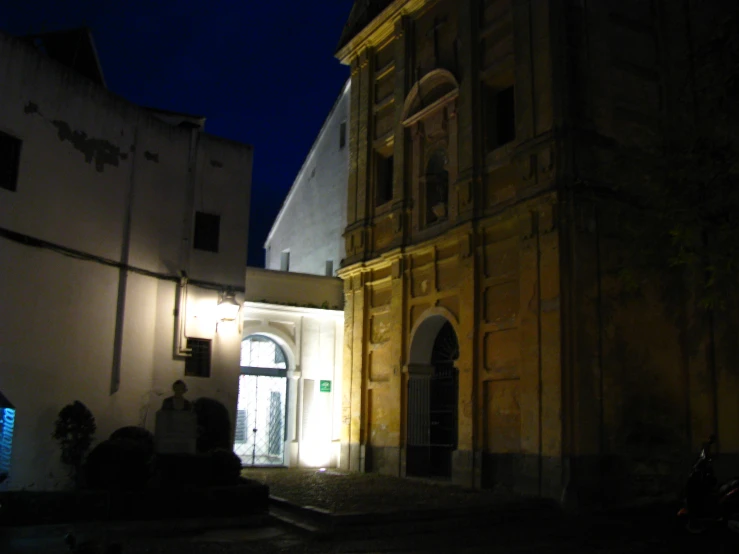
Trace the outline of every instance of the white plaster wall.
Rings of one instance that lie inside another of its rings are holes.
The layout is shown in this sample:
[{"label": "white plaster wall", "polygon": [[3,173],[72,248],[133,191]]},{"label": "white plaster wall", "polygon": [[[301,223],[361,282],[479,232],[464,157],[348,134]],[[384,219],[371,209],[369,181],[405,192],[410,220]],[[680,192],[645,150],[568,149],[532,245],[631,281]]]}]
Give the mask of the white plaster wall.
[{"label": "white plaster wall", "polygon": [[[265,335],[273,339],[285,350],[290,363],[288,374],[288,390],[286,465],[291,466],[316,467],[334,466],[338,464],[341,405],[342,366],[344,319],[343,311],[306,308],[251,302],[245,302],[243,309],[243,338],[256,334]],[[306,379],[332,381],[331,393],[320,393],[328,396],[328,428],[306,429],[302,416],[306,401],[304,384]],[[320,437],[317,441],[307,439],[316,435]]]},{"label": "white plaster wall", "polygon": [[[184,269],[191,278],[241,290],[246,262],[252,148],[200,133],[195,142],[190,130],[171,127],[55,62],[42,57],[26,45],[0,33],[0,130],[23,139],[17,192],[0,189],[0,228],[117,261],[122,260],[127,202],[132,202],[128,265],[174,278]],[[57,412],[75,399],[84,402],[97,418],[99,441],[121,426],[142,424],[153,430],[154,414],[173,381],[184,376],[184,358],[174,356],[176,281],[128,272],[126,281],[119,389],[110,393],[120,271],[115,267],[65,256],[53,250],[29,247],[0,237],[0,390],[17,408],[11,475],[11,488],[50,489],[66,482],[56,445],[50,438]],[[238,380],[240,336],[238,324],[221,324],[213,340],[211,378],[187,378],[191,397],[210,396],[223,402],[234,416]],[[194,209],[222,215],[219,253],[191,250]],[[216,304],[218,291],[191,286],[191,297]],[[190,152],[194,144],[196,164],[190,180]],[[97,166],[96,159],[108,162]]]},{"label": "white plaster wall", "polygon": [[344,302],[343,281],[338,278],[291,272],[274,271],[251,267],[246,267],[246,287],[245,300],[253,302],[260,302],[318,307],[324,305],[336,309],[343,309]]},{"label": "white plaster wall", "polygon": [[[265,268],[275,270],[281,270],[281,255],[283,251],[290,250],[290,271],[319,275],[325,275],[327,260],[333,260],[334,276],[345,254],[343,235],[346,224],[346,203],[349,157],[349,113],[350,87],[347,81],[292,186],[265,243]],[[345,147],[340,148],[340,124],[345,121],[347,126]]]}]

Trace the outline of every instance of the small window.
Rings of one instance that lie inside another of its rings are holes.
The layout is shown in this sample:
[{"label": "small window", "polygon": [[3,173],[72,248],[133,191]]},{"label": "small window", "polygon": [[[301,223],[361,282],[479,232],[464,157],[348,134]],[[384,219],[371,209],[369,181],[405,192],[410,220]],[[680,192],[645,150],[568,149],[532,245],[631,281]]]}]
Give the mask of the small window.
[{"label": "small window", "polygon": [[515,107],[514,86],[503,89],[486,88],[485,95],[485,139],[487,151],[490,151],[511,142],[515,139]]},{"label": "small window", "polygon": [[496,109],[497,113],[497,135],[499,146],[515,140],[515,112],[514,87],[509,87],[497,93]]},{"label": "small window", "polygon": [[328,276],[333,276],[334,270],[334,265],[333,260],[327,260],[325,266],[325,275]]},{"label": "small window", "polygon": [[193,339],[191,338],[187,340],[187,347],[191,352],[190,356],[186,359],[185,366],[185,375],[195,377],[210,377],[211,355],[211,341],[206,339]]},{"label": "small window", "polygon": [[375,174],[376,184],[376,206],[379,206],[392,200],[393,194],[393,156],[384,156],[376,152],[376,170]]},{"label": "small window", "polygon": [[21,147],[22,141],[10,135],[0,131],[0,188],[12,191],[16,191]]},{"label": "small window", "polygon": [[280,270],[283,271],[289,271],[290,265],[290,252],[288,251],[284,251],[281,253]]},{"label": "small window", "polygon": [[196,212],[195,217],[195,225],[193,245],[195,249],[213,252],[219,252],[219,241],[220,219],[220,215],[209,214],[201,212]]},{"label": "small window", "polygon": [[340,144],[340,149],[343,149],[346,145],[346,137],[347,125],[346,121],[342,121],[340,125],[340,136],[339,140]]},{"label": "small window", "polygon": [[447,206],[449,200],[448,187],[449,189],[448,160],[446,151],[439,149],[434,152],[430,157],[427,163],[425,178],[426,210],[426,224],[431,224],[446,218]]}]

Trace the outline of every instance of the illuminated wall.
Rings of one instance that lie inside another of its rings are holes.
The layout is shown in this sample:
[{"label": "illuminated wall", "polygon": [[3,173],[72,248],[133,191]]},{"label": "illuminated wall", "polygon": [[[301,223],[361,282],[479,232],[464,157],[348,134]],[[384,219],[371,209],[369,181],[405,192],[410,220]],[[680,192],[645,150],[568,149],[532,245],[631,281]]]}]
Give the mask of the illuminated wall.
[{"label": "illuminated wall", "polygon": [[[343,361],[344,312],[339,309],[320,309],[291,305],[266,302],[246,302],[243,309],[243,339],[255,335],[267,337],[280,346],[286,357],[287,394],[285,466],[322,467],[339,465],[339,458],[342,387],[341,373]],[[313,293],[318,279],[322,288],[329,296],[342,295],[342,282],[335,278],[282,273],[283,285],[292,289],[294,295],[302,295],[303,304],[323,298]],[[262,272],[251,274],[247,270],[246,291],[259,287],[259,281],[276,272]]]},{"label": "illuminated wall", "polygon": [[[217,324],[215,310],[221,288],[243,289],[246,262],[252,148],[195,130],[171,126],[57,63],[43,57],[26,44],[0,34],[0,80],[4,94],[0,109],[0,130],[22,141],[16,191],[0,188],[0,323],[4,336],[0,356],[0,391],[13,401],[17,412],[12,458],[12,486],[44,490],[64,485],[66,470],[60,466],[58,447],[49,437],[58,411],[76,399],[89,406],[98,423],[97,441],[124,425],[144,425],[153,431],[154,415],[175,379],[185,378],[190,390],[187,397],[213,396],[234,412],[236,404],[240,334],[238,322]],[[194,211],[221,216],[217,252],[193,248]],[[185,376],[187,337],[211,341],[210,378]],[[185,303],[177,282],[181,270],[189,276]],[[120,262],[130,271],[120,271]]]}]

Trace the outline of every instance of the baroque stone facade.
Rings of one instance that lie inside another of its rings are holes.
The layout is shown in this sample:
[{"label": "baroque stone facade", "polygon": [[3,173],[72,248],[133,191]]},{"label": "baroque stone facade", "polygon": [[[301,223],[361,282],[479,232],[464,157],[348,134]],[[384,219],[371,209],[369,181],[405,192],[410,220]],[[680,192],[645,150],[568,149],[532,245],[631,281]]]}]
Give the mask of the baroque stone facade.
[{"label": "baroque stone facade", "polygon": [[572,2],[565,0],[390,0],[355,3],[336,57],[351,67],[350,151],[345,261],[339,275],[346,284],[341,467],[399,475],[442,476],[460,484],[477,487],[502,484],[524,492],[571,502],[611,502],[674,491],[694,446],[718,429],[724,453],[739,452],[739,376],[728,367],[718,369],[719,388],[706,390],[709,369],[699,353],[687,353],[679,342],[686,329],[667,316],[657,286],[646,285],[641,296],[627,298],[616,276],[629,247],[618,237],[618,219],[608,201],[575,192],[585,180],[593,184],[613,181],[613,151],[623,143],[647,153],[665,132],[663,109],[670,104],[673,73],[685,65],[685,52],[676,46],[689,15],[674,3],[655,1]]}]

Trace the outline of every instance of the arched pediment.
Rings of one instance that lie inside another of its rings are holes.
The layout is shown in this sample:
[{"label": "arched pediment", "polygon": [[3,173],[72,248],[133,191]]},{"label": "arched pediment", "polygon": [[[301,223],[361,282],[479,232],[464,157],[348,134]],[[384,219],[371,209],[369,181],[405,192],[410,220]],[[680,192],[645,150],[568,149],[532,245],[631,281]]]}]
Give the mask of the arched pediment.
[{"label": "arched pediment", "polygon": [[413,86],[405,101],[402,118],[403,122],[411,122],[417,120],[419,116],[427,111],[431,111],[437,104],[442,105],[453,99],[458,95],[459,85],[453,74],[446,69],[435,69],[427,74]]}]

